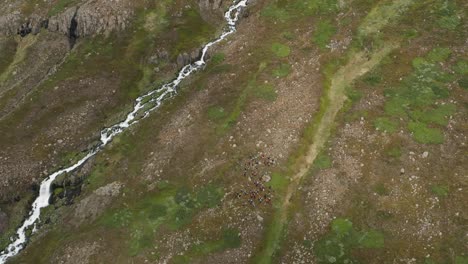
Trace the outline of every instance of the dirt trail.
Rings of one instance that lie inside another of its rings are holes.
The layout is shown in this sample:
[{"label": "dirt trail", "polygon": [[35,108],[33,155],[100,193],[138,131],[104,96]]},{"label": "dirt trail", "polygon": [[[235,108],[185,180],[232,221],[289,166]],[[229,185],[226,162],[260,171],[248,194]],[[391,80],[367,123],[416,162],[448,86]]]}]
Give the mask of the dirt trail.
[{"label": "dirt trail", "polygon": [[380,49],[370,54],[363,52],[355,53],[350,56],[350,61],[333,75],[330,86],[326,95],[328,97],[329,103],[323,115],[318,122],[316,131],[313,137],[313,142],[309,147],[307,152],[302,162],[298,167],[297,173],[292,176],[282,201],[278,209],[278,216],[274,220],[273,227],[274,231],[268,237],[267,245],[257,261],[260,263],[268,263],[276,248],[280,240],[283,228],[287,220],[288,210],[291,198],[298,188],[302,180],[311,168],[318,154],[327,141],[335,119],[347,99],[346,93],[346,87],[352,84],[352,82],[372,69],[379,64],[381,60],[399,45],[395,43],[388,43]]},{"label": "dirt trail", "polygon": [[[300,182],[310,169],[316,157],[328,139],[333,124],[336,116],[347,99],[345,92],[346,86],[350,85],[356,79],[366,73],[374,67],[398,45],[392,43],[387,45],[371,55],[370,59],[367,58],[365,53],[361,52],[354,55],[349,63],[338,71],[332,78],[330,88],[328,92],[329,104],[323,116],[320,120],[315,134],[313,138],[313,143],[311,144],[297,173],[290,178],[290,183],[287,189],[282,205],[283,208],[288,207],[291,198],[298,186]],[[287,210],[282,210],[281,219],[285,219]]]}]

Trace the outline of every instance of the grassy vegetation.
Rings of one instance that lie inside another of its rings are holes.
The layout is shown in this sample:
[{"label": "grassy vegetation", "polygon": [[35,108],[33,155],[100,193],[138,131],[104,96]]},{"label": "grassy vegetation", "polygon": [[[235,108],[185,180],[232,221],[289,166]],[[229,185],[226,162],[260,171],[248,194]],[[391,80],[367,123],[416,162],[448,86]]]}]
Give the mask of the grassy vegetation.
[{"label": "grassy vegetation", "polygon": [[177,256],[173,259],[173,263],[181,264],[184,263],[192,263],[193,259],[204,256],[209,255],[207,254],[223,251],[227,249],[231,249],[240,247],[241,243],[241,238],[239,235],[239,230],[231,228],[228,228],[223,230],[221,239],[209,241],[206,241],[191,247],[182,255]]},{"label": "grassy vegetation", "polygon": [[317,169],[326,169],[331,167],[332,165],[332,161],[329,155],[326,154],[322,152],[320,153],[319,153],[314,161],[314,163],[313,167]]},{"label": "grassy vegetation", "polygon": [[316,27],[313,37],[313,42],[320,47],[320,48],[325,49],[329,43],[332,36],[336,34],[337,29],[336,28],[331,22],[327,20],[322,20],[324,21],[319,21],[319,22]]},{"label": "grassy vegetation", "polygon": [[399,0],[395,1],[386,1],[376,5],[365,18],[358,28],[358,36],[362,37],[363,36],[367,37],[371,35],[376,33],[385,26],[397,18],[409,8],[414,2],[413,0]]},{"label": "grassy vegetation", "polygon": [[290,65],[286,63],[280,63],[280,64],[277,68],[273,69],[272,74],[272,75],[276,77],[281,78],[285,77],[289,75],[291,71],[291,65]]},{"label": "grassy vegetation", "polygon": [[49,10],[48,15],[50,16],[54,16],[62,12],[66,9],[80,2],[79,0],[60,0]]},{"label": "grassy vegetation", "polygon": [[[193,217],[197,212],[206,208],[212,208],[218,205],[224,194],[221,189],[213,185],[207,185],[197,190],[193,191],[186,187],[176,187],[172,185],[160,186],[159,192],[147,195],[141,199],[134,201],[119,209],[112,209],[103,215],[99,221],[103,225],[109,228],[124,230],[129,234],[130,238],[128,242],[128,256],[135,256],[152,245],[156,237],[156,232],[159,226],[164,225],[174,229],[180,228],[190,223]],[[227,233],[225,246],[233,246],[231,233]]]},{"label": "grassy vegetation", "polygon": [[377,118],[374,122],[374,125],[376,129],[382,131],[390,133],[392,133],[396,131],[398,127],[398,123],[394,121],[389,118],[383,117],[379,117],[381,118]]},{"label": "grassy vegetation", "polygon": [[2,74],[8,67],[12,62],[15,56],[17,48],[17,44],[15,40],[13,38],[9,38],[4,40],[0,40],[0,77]]},{"label": "grassy vegetation", "polygon": [[331,230],[314,245],[314,252],[319,264],[320,263],[355,263],[356,261],[352,255],[352,251],[357,248],[368,249],[376,249],[384,247],[384,237],[382,233],[376,230],[358,231],[354,229],[352,222],[344,218],[337,218],[331,222]]},{"label": "grassy vegetation", "polygon": [[390,117],[398,118],[407,122],[407,127],[417,142],[427,144],[438,144],[443,143],[444,137],[441,128],[447,125],[449,117],[455,113],[457,107],[453,104],[442,104],[438,103],[438,99],[446,99],[449,95],[449,91],[445,86],[454,79],[454,76],[446,72],[440,67],[439,63],[447,60],[451,56],[451,51],[446,48],[435,48],[428,53],[424,58],[415,58],[412,63],[414,71],[402,81],[400,86],[392,89],[387,89],[385,93],[387,100],[384,107],[387,117],[381,117],[377,119],[375,123],[376,127],[386,128],[392,130],[396,129],[397,123],[390,121]]},{"label": "grassy vegetation", "polygon": [[277,0],[270,3],[262,10],[261,15],[266,18],[272,20],[284,23],[305,16],[309,16],[321,14],[328,14],[332,13],[337,12],[339,8],[337,0],[295,0],[289,1],[281,0]]},{"label": "grassy vegetation", "polygon": [[289,56],[291,50],[290,49],[288,46],[277,42],[276,42],[272,44],[271,49],[275,56],[280,57],[280,58]]},{"label": "grassy vegetation", "polygon": [[267,63],[261,62],[258,67],[257,71],[249,77],[249,79],[244,89],[242,89],[234,102],[230,102],[230,105],[225,107],[217,106],[213,106],[208,109],[207,114],[208,118],[216,123],[216,130],[218,134],[223,134],[233,125],[237,122],[239,116],[251,98],[256,98],[270,102],[276,100],[277,94],[273,85],[268,83],[259,83],[257,80],[258,75],[262,73],[267,67]]},{"label": "grassy vegetation", "polygon": [[431,187],[431,191],[432,193],[440,198],[444,198],[444,197],[448,196],[449,192],[449,187],[444,185],[434,185]]},{"label": "grassy vegetation", "polygon": [[171,24],[171,27],[175,28],[175,31],[177,35],[176,45],[174,45],[171,54],[176,57],[180,52],[189,51],[195,47],[199,47],[203,44],[207,42],[214,37],[215,28],[204,20],[202,18],[196,9],[191,8],[189,9],[185,9],[182,15],[183,21],[176,23]]},{"label": "grassy vegetation", "polygon": [[277,94],[273,85],[269,84],[259,84],[261,85],[256,85],[253,89],[253,95],[258,98],[269,101],[275,101],[277,97]]}]

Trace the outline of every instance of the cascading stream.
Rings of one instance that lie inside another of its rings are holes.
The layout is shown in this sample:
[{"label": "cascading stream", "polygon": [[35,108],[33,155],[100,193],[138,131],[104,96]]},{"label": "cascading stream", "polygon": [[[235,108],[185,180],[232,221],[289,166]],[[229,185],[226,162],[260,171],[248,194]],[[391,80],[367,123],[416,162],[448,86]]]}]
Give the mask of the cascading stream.
[{"label": "cascading stream", "polygon": [[41,183],[40,188],[39,195],[32,204],[32,208],[28,216],[21,226],[17,229],[16,236],[12,238],[12,242],[8,245],[6,249],[0,253],[0,264],[6,263],[7,259],[16,255],[25,247],[28,238],[26,234],[27,230],[33,227],[33,233],[37,231],[36,224],[40,217],[40,210],[48,206],[51,194],[51,185],[58,176],[64,173],[68,173],[73,171],[82,165],[88,160],[99,152],[116,136],[129,127],[137,123],[148,116],[151,112],[159,108],[163,101],[173,96],[176,92],[177,88],[181,81],[203,67],[206,64],[205,59],[208,49],[215,44],[223,40],[229,35],[236,31],[236,24],[239,18],[240,13],[247,4],[247,0],[240,0],[233,3],[224,15],[227,26],[218,38],[208,43],[203,47],[201,56],[199,60],[193,63],[184,66],[179,72],[176,78],[172,81],[137,98],[133,110],[127,115],[125,120],[109,127],[105,128],[101,131],[100,141],[97,146],[89,150],[86,156],[67,168],[62,169],[51,174]]}]

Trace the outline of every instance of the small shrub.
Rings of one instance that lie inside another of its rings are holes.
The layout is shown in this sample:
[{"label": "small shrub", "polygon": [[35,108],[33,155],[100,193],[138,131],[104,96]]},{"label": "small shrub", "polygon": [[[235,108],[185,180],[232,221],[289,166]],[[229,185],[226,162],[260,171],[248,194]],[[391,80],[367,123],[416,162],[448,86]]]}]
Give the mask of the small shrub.
[{"label": "small shrub", "polygon": [[290,52],[290,48],[286,45],[279,43],[276,42],[272,44],[271,49],[276,56],[279,57],[285,57],[289,56]]}]

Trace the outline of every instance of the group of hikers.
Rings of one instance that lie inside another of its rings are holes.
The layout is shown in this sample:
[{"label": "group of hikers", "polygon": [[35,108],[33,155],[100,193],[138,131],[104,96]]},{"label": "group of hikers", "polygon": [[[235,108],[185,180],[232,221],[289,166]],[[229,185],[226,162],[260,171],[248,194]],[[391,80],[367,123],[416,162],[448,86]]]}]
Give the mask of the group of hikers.
[{"label": "group of hikers", "polygon": [[256,206],[264,204],[267,205],[271,204],[272,200],[273,191],[271,186],[265,186],[265,183],[269,181],[270,177],[265,169],[266,167],[270,167],[275,165],[275,160],[269,156],[268,156],[263,153],[258,154],[250,156],[248,160],[243,164],[243,176],[247,178],[248,182],[246,186],[239,191],[235,193],[235,199],[242,199],[244,205]]}]

